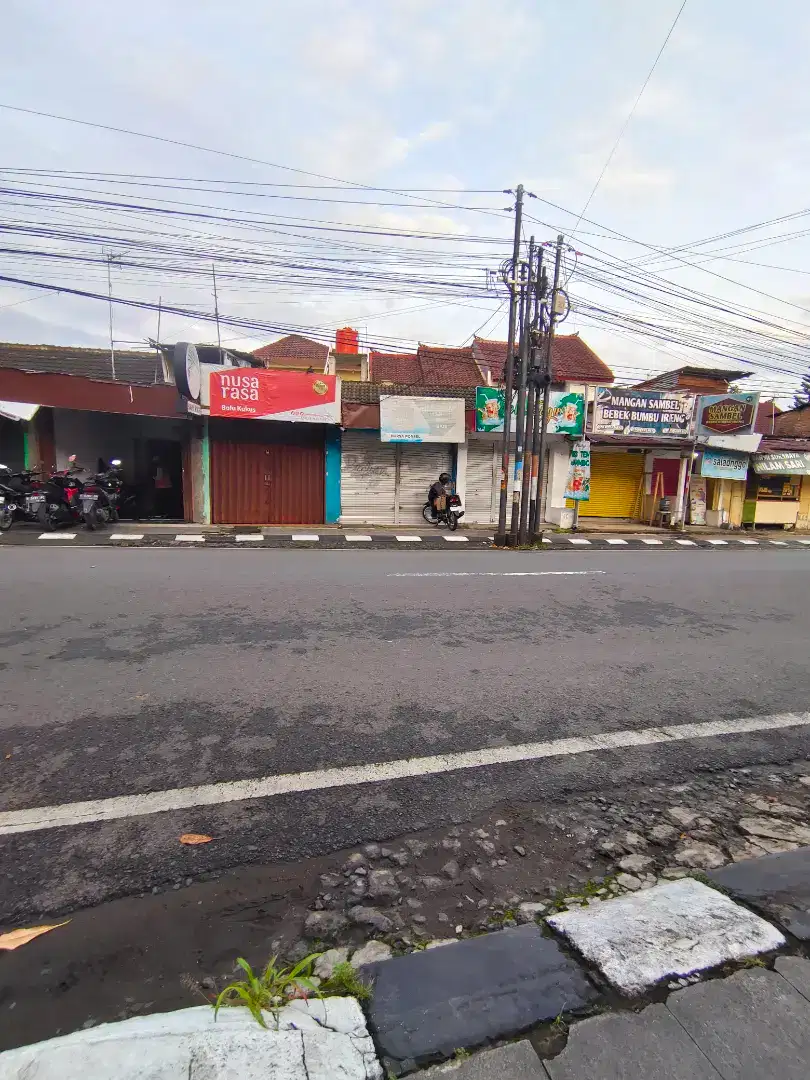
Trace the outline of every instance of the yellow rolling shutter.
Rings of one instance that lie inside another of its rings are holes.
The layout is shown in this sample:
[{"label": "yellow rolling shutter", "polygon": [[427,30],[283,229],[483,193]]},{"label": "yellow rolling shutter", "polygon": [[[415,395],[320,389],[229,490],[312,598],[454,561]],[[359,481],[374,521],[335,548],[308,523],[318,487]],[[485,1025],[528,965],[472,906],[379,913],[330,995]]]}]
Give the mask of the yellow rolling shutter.
[{"label": "yellow rolling shutter", "polygon": [[644,453],[606,453],[595,451],[591,456],[590,500],[581,502],[579,512],[581,517],[628,518],[632,515],[643,473]]}]

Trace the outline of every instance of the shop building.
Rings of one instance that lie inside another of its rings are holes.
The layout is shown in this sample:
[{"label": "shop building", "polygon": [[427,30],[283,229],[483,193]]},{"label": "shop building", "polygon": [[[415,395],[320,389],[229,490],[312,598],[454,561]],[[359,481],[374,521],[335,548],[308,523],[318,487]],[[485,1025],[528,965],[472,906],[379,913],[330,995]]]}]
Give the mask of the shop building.
[{"label": "shop building", "polygon": [[125,482],[136,495],[139,514],[144,517],[157,516],[180,520],[193,518],[194,488],[190,462],[192,431],[187,415],[178,411],[176,388],[166,382],[162,357],[156,352],[119,351],[112,362],[109,350],[1,344],[0,352],[0,440],[3,452],[0,460],[14,470],[26,468],[46,474],[68,466],[71,455],[90,474],[115,457],[122,459]]},{"label": "shop building", "polygon": [[[613,372],[597,355],[578,334],[555,336],[552,349],[550,394],[565,397],[582,395],[586,415],[597,385],[610,385],[614,379]],[[540,510],[540,521],[561,525],[569,525],[573,513],[564,496],[569,466],[571,437],[551,430],[547,435],[542,472]],[[471,435],[468,451],[468,462],[480,463],[482,486],[488,484],[480,502],[482,522],[492,523],[497,522],[500,490],[502,433],[478,431]],[[471,349],[473,357],[484,378],[483,385],[502,386],[508,343],[475,337]]]},{"label": "shop building", "polygon": [[[342,385],[342,433],[340,483],[340,523],[347,524],[371,523],[395,525],[423,524],[422,510],[430,486],[443,471],[451,474],[466,506],[465,522],[478,511],[482,487],[486,486],[485,499],[491,499],[492,468],[491,447],[489,473],[484,469],[485,486],[481,483],[481,465],[475,454],[471,467],[467,430],[473,411],[475,393],[473,380],[482,378],[466,350],[441,350],[422,347],[414,354],[370,353],[370,382],[347,382]],[[429,398],[435,403],[431,413],[461,416],[461,430],[446,426],[439,441],[385,441],[380,409],[380,397],[419,402]]]}]

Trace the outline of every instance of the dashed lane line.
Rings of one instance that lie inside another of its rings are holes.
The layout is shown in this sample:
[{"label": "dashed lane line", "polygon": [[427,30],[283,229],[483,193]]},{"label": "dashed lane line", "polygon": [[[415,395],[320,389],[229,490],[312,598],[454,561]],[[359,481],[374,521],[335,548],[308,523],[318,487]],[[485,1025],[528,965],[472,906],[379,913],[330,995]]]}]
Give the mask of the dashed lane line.
[{"label": "dashed lane line", "polygon": [[282,795],[386,782],[519,762],[606,752],[628,748],[723,736],[742,736],[755,732],[771,732],[810,725],[810,713],[805,712],[660,726],[496,747],[425,757],[421,757],[224,782],[88,801],[38,807],[0,813],[0,836],[62,827],[86,825],[202,806],[219,806],[226,803],[276,797]]},{"label": "dashed lane line", "polygon": [[38,540],[42,541],[65,540],[75,540],[77,535],[74,533],[53,532],[38,535]]},{"label": "dashed lane line", "polygon": [[607,574],[605,570],[564,570],[562,571],[445,571],[405,572],[391,573],[385,576],[390,577],[485,577],[533,577],[556,576],[577,576],[597,574]]}]

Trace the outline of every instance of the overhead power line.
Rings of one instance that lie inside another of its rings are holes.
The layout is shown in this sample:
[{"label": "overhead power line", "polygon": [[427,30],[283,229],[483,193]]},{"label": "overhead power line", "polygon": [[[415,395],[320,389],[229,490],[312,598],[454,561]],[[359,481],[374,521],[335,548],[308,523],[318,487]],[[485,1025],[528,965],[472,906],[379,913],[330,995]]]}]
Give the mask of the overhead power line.
[{"label": "overhead power line", "polygon": [[679,9],[660,48],[636,98],[633,103],[601,171],[591,191],[572,231],[571,236],[575,233],[597,190],[608,169],[639,103],[650,81],[674,31],[686,6],[687,0],[683,0]]}]

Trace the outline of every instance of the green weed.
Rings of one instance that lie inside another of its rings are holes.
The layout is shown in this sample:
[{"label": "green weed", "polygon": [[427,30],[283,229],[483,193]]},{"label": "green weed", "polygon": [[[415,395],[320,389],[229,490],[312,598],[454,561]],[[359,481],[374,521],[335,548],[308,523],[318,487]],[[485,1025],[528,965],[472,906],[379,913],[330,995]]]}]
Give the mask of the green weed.
[{"label": "green weed", "polygon": [[368,986],[362,981],[355,968],[348,962],[343,962],[335,965],[332,976],[319,987],[319,996],[353,996],[359,1001],[364,1001],[370,998],[371,992]]},{"label": "green weed", "polygon": [[237,964],[245,972],[246,978],[232,981],[219,994],[213,1006],[216,1019],[221,1006],[242,1006],[247,1008],[260,1026],[268,1028],[262,1012],[267,1011],[273,1015],[277,1026],[279,1011],[291,997],[312,995],[319,996],[319,990],[312,978],[312,968],[320,953],[312,953],[292,967],[277,966],[277,957],[273,957],[261,973],[257,975],[245,959],[238,957]]}]

